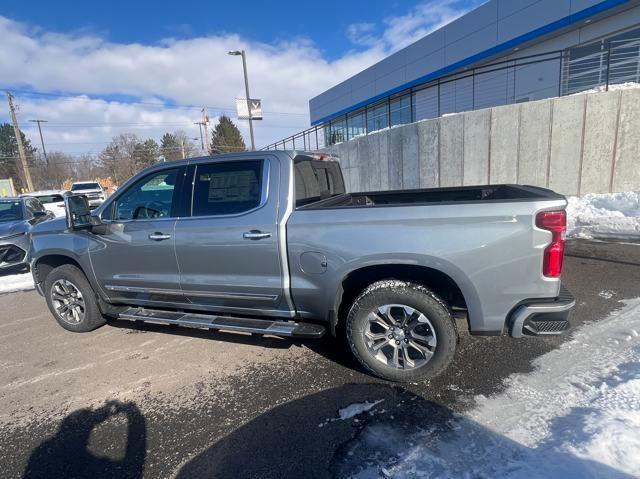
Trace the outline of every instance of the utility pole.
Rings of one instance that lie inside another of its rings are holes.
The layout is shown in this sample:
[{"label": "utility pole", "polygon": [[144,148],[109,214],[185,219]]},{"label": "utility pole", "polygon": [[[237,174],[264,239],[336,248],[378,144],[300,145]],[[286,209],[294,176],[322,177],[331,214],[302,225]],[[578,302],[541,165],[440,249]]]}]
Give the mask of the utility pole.
[{"label": "utility pole", "polygon": [[209,143],[208,128],[209,119],[207,109],[207,107],[203,107],[201,111],[202,111],[203,117],[204,135],[205,139],[206,149],[207,154],[211,154],[211,151]]},{"label": "utility pole", "polygon": [[184,138],[180,138],[181,150],[182,159],[184,159],[186,158],[185,151],[184,142]]},{"label": "utility pole", "polygon": [[250,133],[251,145],[251,150],[255,152],[255,144],[254,137],[253,124],[251,110],[251,102],[249,90],[249,86],[247,70],[246,61],[246,55],[244,49],[239,51],[232,51],[228,52],[229,55],[236,56],[241,56],[243,65],[244,79],[245,85],[246,101],[248,112],[248,117]]},{"label": "utility pole", "polygon": [[21,133],[18,124],[15,108],[13,102],[14,97],[11,93],[7,91],[6,94],[8,101],[13,124],[20,160],[28,190],[33,192],[33,185],[29,169],[27,162],[26,155],[22,141]]},{"label": "utility pole", "polygon": [[201,149],[204,153],[204,143],[202,127],[204,123],[205,122],[194,122],[195,125],[196,123],[199,127],[200,137],[201,147]]},{"label": "utility pole", "polygon": [[47,155],[44,142],[43,140],[43,136],[41,128],[41,123],[45,123],[48,122],[47,120],[37,119],[33,120],[28,121],[37,123],[43,151],[43,153],[47,167],[49,166],[48,158]]}]

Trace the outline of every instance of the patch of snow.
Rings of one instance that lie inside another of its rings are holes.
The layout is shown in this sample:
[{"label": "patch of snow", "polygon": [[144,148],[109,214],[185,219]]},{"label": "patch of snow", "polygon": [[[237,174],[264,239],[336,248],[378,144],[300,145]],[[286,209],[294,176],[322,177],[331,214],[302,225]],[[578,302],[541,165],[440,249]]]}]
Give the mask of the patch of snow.
[{"label": "patch of snow", "polygon": [[623,193],[599,194],[590,194],[580,197],[569,197],[567,211],[568,220],[567,231],[567,237],[586,238],[599,238],[640,239],[640,192],[625,192]]},{"label": "patch of snow", "polygon": [[338,411],[340,420],[346,420],[370,410],[378,404],[385,400],[381,399],[373,402],[355,403],[343,408]]},{"label": "patch of snow", "polygon": [[[326,419],[324,422],[319,424],[318,427],[323,427],[329,423],[332,422],[354,418],[354,417],[364,413],[370,411],[377,405],[384,401],[384,398],[376,401],[371,402],[357,403],[351,404],[343,408],[338,411],[338,417]],[[380,412],[383,413],[387,411],[383,410]],[[370,412],[370,415],[373,415],[373,412]],[[358,420],[356,419],[353,421],[358,422]]]},{"label": "patch of snow", "polygon": [[31,273],[22,273],[20,274],[16,274],[4,276],[0,276],[0,293],[6,293],[20,291],[24,291],[34,289],[33,277]]},{"label": "patch of snow", "polygon": [[[409,478],[499,477],[514,478],[621,478],[640,477],[640,350],[640,337],[636,334],[640,325],[640,297],[603,320],[577,329],[573,339],[534,361],[535,371],[528,374],[514,374],[507,380],[504,392],[488,398],[483,396],[476,397],[477,406],[468,413],[456,415],[444,424],[431,423],[426,419],[419,429],[401,438],[395,437],[404,433],[387,424],[373,424],[365,427],[359,450],[375,449],[389,452],[360,461],[360,469],[352,471],[352,477],[363,478],[393,477],[398,479]],[[387,446],[380,448],[379,444],[385,437]]]},{"label": "patch of snow", "polygon": [[607,290],[602,290],[598,295],[603,298],[606,299],[610,299],[617,294],[616,293],[615,291]]},{"label": "patch of snow", "polygon": [[[634,82],[626,82],[624,83],[616,84],[612,84],[608,86],[608,91],[613,91],[626,90],[631,89],[640,88],[640,83]],[[606,85],[603,85],[596,87],[573,94],[575,95],[585,94],[592,93],[599,93],[607,91]]]}]

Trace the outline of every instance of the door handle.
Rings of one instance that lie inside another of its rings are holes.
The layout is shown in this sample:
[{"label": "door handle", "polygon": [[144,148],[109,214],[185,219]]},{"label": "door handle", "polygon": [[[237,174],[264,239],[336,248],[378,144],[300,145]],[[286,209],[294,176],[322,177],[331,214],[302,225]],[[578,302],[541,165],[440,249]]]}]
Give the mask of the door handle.
[{"label": "door handle", "polygon": [[258,230],[252,230],[244,233],[243,236],[244,239],[255,240],[265,239],[271,237],[271,233],[267,232],[262,232]]},{"label": "door handle", "polygon": [[151,240],[158,241],[166,240],[171,238],[171,234],[165,234],[158,232],[154,232],[156,233],[149,234],[148,238]]}]

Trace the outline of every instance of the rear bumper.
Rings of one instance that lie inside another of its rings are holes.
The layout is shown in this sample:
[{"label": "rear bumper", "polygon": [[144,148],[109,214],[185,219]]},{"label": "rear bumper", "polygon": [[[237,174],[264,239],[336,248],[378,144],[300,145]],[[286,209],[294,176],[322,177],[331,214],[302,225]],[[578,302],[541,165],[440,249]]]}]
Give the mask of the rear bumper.
[{"label": "rear bumper", "polygon": [[516,308],[511,314],[508,322],[510,330],[510,335],[515,338],[539,336],[558,335],[566,331],[570,326],[568,319],[570,310],[575,306],[575,299],[571,293],[563,286],[561,286],[559,297],[549,300],[531,300],[525,301]]}]

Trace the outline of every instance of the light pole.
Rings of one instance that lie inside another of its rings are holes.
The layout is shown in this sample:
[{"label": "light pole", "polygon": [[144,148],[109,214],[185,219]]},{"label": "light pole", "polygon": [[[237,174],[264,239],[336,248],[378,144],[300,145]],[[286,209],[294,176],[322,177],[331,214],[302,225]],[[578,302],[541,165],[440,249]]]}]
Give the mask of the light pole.
[{"label": "light pole", "polygon": [[41,128],[41,123],[46,123],[47,121],[48,120],[36,119],[34,120],[30,120],[28,121],[37,123],[43,151],[43,153],[47,167],[49,164],[48,159],[46,151]]},{"label": "light pole", "polygon": [[[204,154],[205,149],[202,129],[204,122],[194,122],[195,125],[196,123],[199,127],[200,137],[201,149]],[[194,139],[197,140],[197,139],[198,138]]]},{"label": "light pole", "polygon": [[228,54],[234,56],[240,56],[242,57],[244,76],[246,96],[246,101],[248,112],[248,117],[250,133],[251,145],[252,151],[255,151],[255,145],[253,127],[251,109],[249,87],[247,71],[245,50],[239,50],[241,51],[235,50],[237,51],[229,51]]}]

